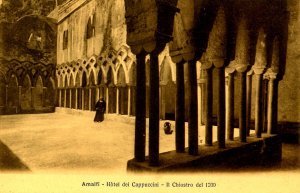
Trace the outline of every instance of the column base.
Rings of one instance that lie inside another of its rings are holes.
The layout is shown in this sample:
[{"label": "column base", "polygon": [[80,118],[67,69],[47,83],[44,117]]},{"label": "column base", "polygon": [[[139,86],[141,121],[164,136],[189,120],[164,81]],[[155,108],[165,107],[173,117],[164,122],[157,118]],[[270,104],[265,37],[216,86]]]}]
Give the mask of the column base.
[{"label": "column base", "polygon": [[[157,167],[149,166],[148,162],[150,158],[146,157],[146,162],[137,162],[133,159],[128,161],[127,166],[127,170],[131,172],[184,172],[189,171],[193,172],[210,171],[219,171],[240,170],[256,168],[258,169],[261,167],[266,168],[280,163],[282,154],[281,150],[282,146],[280,137],[277,135],[271,135],[263,134],[261,138],[257,138],[253,135],[247,138],[247,143],[241,143],[238,137],[233,141],[226,141],[226,148],[219,150],[217,142],[213,143],[213,146],[207,146],[203,145],[199,146],[200,151],[199,155],[195,156],[190,155],[187,153],[176,153],[176,150],[159,154],[161,164]],[[187,147],[185,152],[188,152]]]}]

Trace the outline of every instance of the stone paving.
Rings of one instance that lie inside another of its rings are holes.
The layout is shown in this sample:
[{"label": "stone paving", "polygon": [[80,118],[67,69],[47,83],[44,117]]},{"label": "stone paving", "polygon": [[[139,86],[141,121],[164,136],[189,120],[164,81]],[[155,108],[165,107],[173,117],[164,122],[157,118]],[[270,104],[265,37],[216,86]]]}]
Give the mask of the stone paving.
[{"label": "stone paving", "polygon": [[[64,113],[63,111],[49,114],[8,115],[0,116],[0,140],[33,172],[59,172],[63,171],[68,172],[118,172],[125,173],[127,161],[133,158],[134,136],[134,117],[130,117],[123,115],[106,115],[105,121],[101,123],[93,123],[94,112],[83,112]],[[171,135],[165,135],[163,131],[163,122],[162,120],[160,130],[160,152],[170,151],[175,149],[175,132]],[[200,127],[199,132],[199,140],[203,144],[204,127]],[[148,152],[148,140],[146,143],[146,155]],[[187,133],[186,131],[186,147],[187,145]],[[214,135],[214,141],[216,141],[216,135]],[[173,128],[174,130],[174,123],[172,123]],[[238,131],[234,133],[237,135]]]}]

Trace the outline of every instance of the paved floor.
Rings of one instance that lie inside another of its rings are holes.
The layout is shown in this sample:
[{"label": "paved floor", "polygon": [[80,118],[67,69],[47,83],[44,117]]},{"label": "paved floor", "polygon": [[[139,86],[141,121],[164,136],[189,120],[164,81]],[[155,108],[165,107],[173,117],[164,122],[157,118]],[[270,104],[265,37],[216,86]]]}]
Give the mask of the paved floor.
[{"label": "paved floor", "polygon": [[[60,113],[25,115],[10,115],[0,116],[0,141],[3,147],[7,148],[9,152],[19,159],[19,161],[29,168],[33,172],[65,171],[78,172],[82,171],[87,172],[111,171],[126,172],[126,161],[133,158],[134,126],[134,117],[115,115],[109,115],[103,123],[93,123],[93,112],[88,112],[83,115]],[[300,169],[299,159],[298,161],[299,146],[284,145],[283,160],[284,164],[288,165],[287,169]],[[164,135],[162,127],[163,122],[161,122],[160,141],[160,151],[163,152],[175,149],[175,134],[169,135]],[[203,135],[204,127],[200,127],[199,141],[203,141]],[[8,155],[3,150],[2,149],[2,154]],[[214,141],[217,139],[215,135]],[[289,159],[284,158],[289,157]]]}]

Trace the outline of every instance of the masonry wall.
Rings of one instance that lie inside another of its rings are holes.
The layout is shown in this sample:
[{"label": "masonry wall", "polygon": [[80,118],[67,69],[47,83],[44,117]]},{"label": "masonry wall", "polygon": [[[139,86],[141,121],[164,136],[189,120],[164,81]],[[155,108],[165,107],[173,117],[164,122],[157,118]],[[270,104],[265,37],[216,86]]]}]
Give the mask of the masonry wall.
[{"label": "masonry wall", "polygon": [[[85,3],[78,3],[76,10],[63,18],[58,24],[57,55],[57,61],[58,65],[67,62],[76,61],[79,59],[83,59],[91,57],[93,55],[99,55],[102,50],[109,49],[118,50],[122,45],[126,43],[125,13],[124,6],[124,2],[121,0],[92,0]],[[88,39],[86,37],[86,33],[88,21],[91,16],[95,18],[95,36]],[[63,50],[63,34],[65,30],[68,30],[68,47]],[[64,15],[63,9],[66,7],[62,6],[59,15]]]},{"label": "masonry wall", "polygon": [[278,110],[278,121],[298,123],[299,126],[300,122],[300,70],[300,35],[300,1],[296,0],[288,0],[289,22],[288,29],[287,52],[285,74],[282,81],[280,82],[279,87]]}]

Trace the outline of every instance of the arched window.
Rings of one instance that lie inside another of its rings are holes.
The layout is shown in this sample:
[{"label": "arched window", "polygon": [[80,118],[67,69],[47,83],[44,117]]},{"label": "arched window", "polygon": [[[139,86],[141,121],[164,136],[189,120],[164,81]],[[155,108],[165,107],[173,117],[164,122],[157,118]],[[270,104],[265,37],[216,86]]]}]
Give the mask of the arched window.
[{"label": "arched window", "polygon": [[95,36],[95,14],[96,13],[92,14],[89,18],[87,25],[86,38],[88,39]]}]

